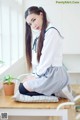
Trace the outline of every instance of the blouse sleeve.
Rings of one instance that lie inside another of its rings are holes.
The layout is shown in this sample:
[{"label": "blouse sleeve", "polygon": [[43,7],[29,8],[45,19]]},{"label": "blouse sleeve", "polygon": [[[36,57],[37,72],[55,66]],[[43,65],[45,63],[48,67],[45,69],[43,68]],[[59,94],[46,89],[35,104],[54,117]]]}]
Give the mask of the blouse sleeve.
[{"label": "blouse sleeve", "polygon": [[52,65],[52,61],[54,58],[55,53],[56,55],[56,51],[58,48],[58,42],[60,39],[60,37],[58,33],[55,29],[51,29],[45,33],[45,37],[43,46],[40,59],[39,65],[37,66],[37,70],[36,74],[39,76],[44,75],[47,69],[48,68]]}]

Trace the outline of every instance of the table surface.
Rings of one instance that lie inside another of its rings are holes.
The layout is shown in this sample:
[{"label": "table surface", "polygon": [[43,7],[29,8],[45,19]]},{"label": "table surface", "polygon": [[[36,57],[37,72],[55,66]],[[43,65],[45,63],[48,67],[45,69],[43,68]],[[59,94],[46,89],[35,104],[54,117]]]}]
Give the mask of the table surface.
[{"label": "table surface", "polygon": [[[13,109],[17,108],[15,109],[19,108],[30,109],[56,109],[58,105],[64,102],[68,102],[68,100],[66,99],[60,99],[59,102],[55,103],[54,102],[46,103],[38,103],[40,102],[36,103],[31,102],[33,103],[31,103],[27,102],[29,103],[25,102],[27,103],[17,102],[12,99],[12,96],[6,96],[3,94],[1,94],[0,97],[0,108],[7,109],[7,108],[10,109],[8,108]],[[77,94],[80,94],[80,85],[73,85],[72,88]],[[67,106],[67,108],[70,108],[72,106]],[[65,108],[66,110],[66,107]]]}]

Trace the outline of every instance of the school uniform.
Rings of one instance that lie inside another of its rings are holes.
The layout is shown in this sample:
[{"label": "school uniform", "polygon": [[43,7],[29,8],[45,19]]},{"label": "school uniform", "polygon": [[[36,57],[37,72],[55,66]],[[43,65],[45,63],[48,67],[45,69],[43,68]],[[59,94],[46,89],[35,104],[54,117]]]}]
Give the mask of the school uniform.
[{"label": "school uniform", "polygon": [[[69,84],[69,77],[64,67],[63,66],[62,62],[63,56],[63,39],[60,34],[58,30],[55,28],[53,26],[50,22],[48,26],[46,29],[44,38],[43,47],[41,53],[40,61],[38,64],[37,57],[37,49],[39,37],[37,36],[35,40],[33,41],[32,46],[32,61],[33,69],[33,73],[36,79],[34,80],[25,81],[23,84],[26,88],[26,84],[28,85],[32,92],[33,91],[34,91],[38,93],[46,95],[50,95],[54,94],[58,96],[59,96],[62,94],[59,94],[63,88]],[[60,96],[62,97],[64,95]]]}]

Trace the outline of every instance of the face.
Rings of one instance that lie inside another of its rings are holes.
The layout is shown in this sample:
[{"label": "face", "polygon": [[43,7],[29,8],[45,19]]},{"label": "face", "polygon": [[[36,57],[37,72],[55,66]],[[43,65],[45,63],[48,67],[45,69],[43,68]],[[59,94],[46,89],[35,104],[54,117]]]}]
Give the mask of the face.
[{"label": "face", "polygon": [[31,14],[27,16],[26,21],[29,25],[30,25],[31,29],[36,30],[41,30],[43,21],[43,14],[41,12],[39,15],[35,14]]}]

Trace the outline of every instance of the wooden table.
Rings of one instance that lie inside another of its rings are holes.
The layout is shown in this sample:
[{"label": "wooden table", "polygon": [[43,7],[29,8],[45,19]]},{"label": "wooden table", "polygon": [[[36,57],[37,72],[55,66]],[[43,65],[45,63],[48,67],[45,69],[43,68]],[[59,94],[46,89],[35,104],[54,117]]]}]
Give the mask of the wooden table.
[{"label": "wooden table", "polygon": [[[61,116],[62,118],[62,120],[75,120],[75,111],[74,106],[63,106],[65,107],[59,110],[56,109],[58,106],[59,105],[64,102],[65,102],[69,101],[65,99],[61,99],[58,103],[22,103],[14,101],[11,97],[12,96],[8,96],[2,95],[0,97],[0,114],[2,113],[6,113],[11,116],[51,116],[49,117],[50,119],[51,120],[52,118],[52,116]],[[80,86],[76,85],[78,86],[74,85],[76,86],[73,86],[73,88],[76,92],[77,93],[79,94],[80,90]]]}]

